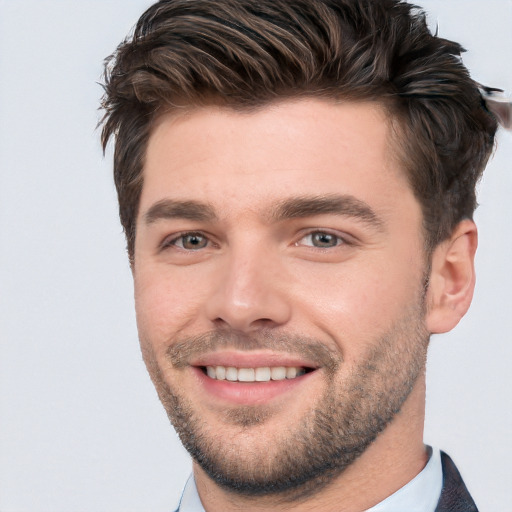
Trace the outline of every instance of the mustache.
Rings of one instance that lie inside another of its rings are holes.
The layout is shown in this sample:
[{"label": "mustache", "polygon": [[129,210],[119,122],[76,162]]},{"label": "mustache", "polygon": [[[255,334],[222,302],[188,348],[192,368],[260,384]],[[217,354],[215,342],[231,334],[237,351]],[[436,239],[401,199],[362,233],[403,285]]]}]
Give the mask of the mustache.
[{"label": "mustache", "polygon": [[343,360],[341,353],[330,348],[326,344],[315,339],[302,336],[283,334],[262,330],[250,334],[228,329],[207,332],[199,335],[182,338],[171,343],[166,352],[166,356],[174,367],[179,369],[190,365],[191,361],[204,354],[227,349],[245,351],[270,350],[274,353],[281,353],[301,357],[328,371],[335,371]]}]

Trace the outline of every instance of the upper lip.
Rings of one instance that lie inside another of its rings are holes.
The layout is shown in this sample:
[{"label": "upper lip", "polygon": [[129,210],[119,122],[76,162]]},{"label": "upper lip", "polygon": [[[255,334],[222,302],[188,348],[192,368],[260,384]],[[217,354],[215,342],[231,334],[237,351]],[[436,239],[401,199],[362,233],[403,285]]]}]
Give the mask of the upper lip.
[{"label": "upper lip", "polygon": [[317,369],[319,366],[313,362],[308,360],[303,357],[291,354],[255,351],[254,352],[228,351],[220,351],[201,355],[195,358],[189,365],[198,367],[215,366],[220,366],[242,368],[277,367],[283,366],[286,367],[299,367]]}]

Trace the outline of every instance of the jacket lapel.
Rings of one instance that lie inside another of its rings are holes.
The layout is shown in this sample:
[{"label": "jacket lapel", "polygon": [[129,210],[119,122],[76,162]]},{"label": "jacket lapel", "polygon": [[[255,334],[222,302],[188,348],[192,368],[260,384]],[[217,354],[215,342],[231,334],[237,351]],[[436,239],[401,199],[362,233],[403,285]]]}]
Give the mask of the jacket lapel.
[{"label": "jacket lapel", "polygon": [[441,451],[441,458],[443,474],[443,485],[441,495],[437,506],[434,512],[479,512],[465,485],[458,470],[450,457],[445,453]]}]

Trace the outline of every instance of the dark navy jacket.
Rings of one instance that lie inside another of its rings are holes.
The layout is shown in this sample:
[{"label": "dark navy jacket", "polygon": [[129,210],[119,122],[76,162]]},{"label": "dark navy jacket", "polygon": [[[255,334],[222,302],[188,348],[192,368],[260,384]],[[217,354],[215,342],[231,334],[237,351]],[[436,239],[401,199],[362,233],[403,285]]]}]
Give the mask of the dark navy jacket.
[{"label": "dark navy jacket", "polygon": [[441,456],[443,475],[443,484],[440,499],[434,512],[479,512],[467,489],[455,465],[450,457],[445,453],[441,451]]}]

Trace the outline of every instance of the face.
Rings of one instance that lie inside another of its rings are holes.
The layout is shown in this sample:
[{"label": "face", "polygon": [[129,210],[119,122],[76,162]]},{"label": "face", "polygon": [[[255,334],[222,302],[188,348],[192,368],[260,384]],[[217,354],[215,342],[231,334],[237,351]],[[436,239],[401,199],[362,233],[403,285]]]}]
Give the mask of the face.
[{"label": "face", "polygon": [[388,125],[383,112],[376,105],[304,100],[283,102],[248,114],[215,107],[198,109],[179,116],[163,116],[149,140],[137,226],[134,266],[135,293],[138,329],[145,362],[169,416],[187,449],[206,473],[221,486],[250,496],[320,488],[350,465],[383,431],[409,419],[396,417],[423,371],[428,337],[424,324],[425,261],[420,207],[389,149]]}]

